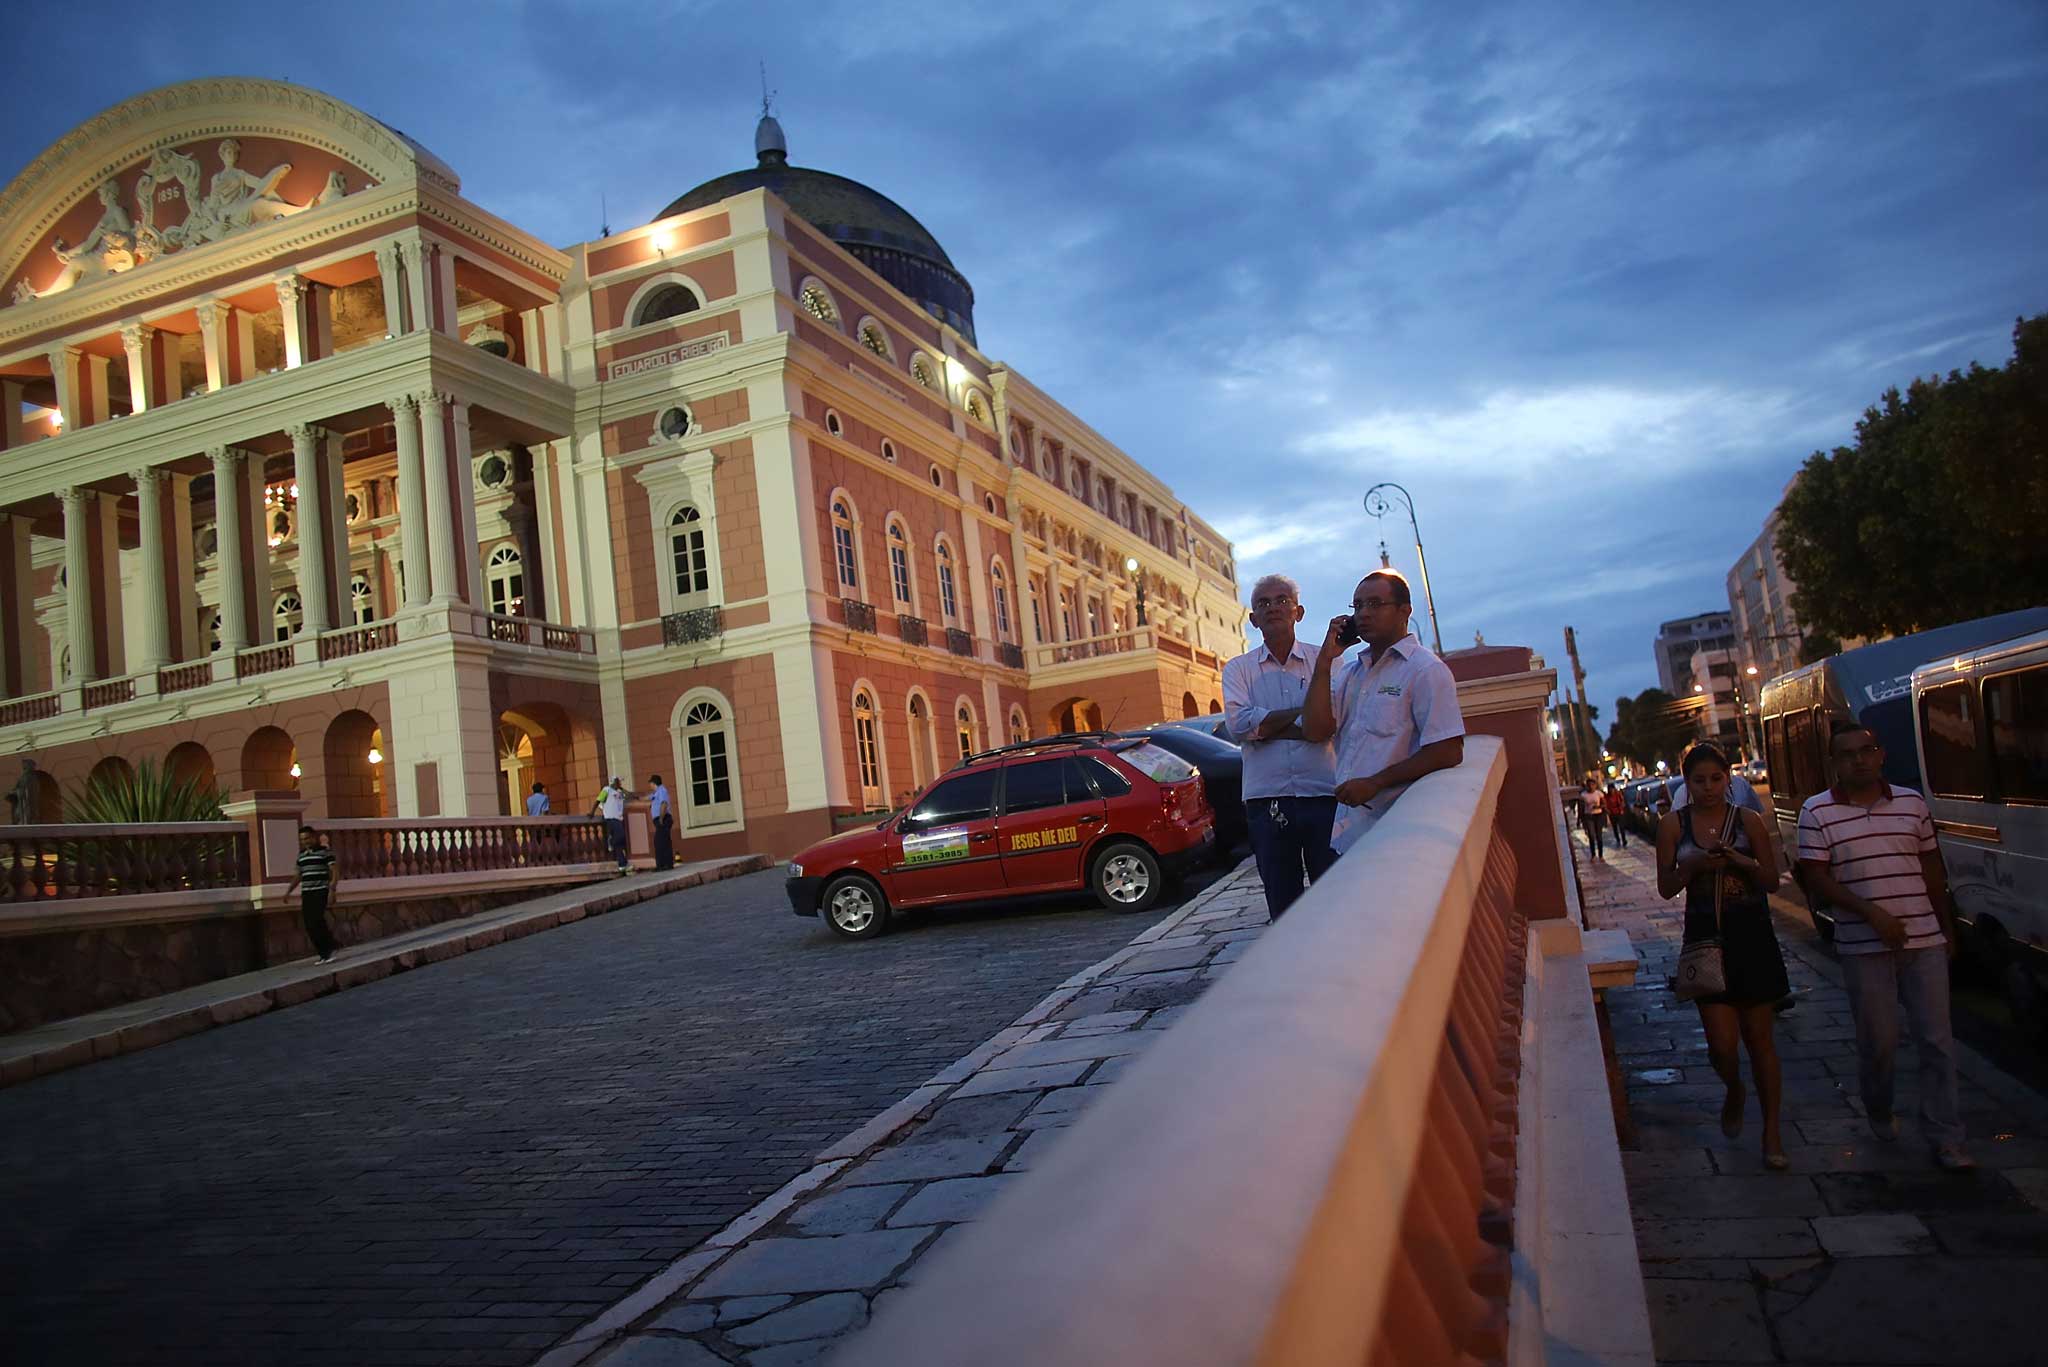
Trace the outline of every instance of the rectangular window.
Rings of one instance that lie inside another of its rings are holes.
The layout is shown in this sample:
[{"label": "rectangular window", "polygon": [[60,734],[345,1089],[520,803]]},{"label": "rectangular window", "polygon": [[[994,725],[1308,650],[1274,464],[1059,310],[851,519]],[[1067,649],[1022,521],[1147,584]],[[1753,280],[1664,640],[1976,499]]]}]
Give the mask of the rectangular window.
[{"label": "rectangular window", "polygon": [[891,546],[890,553],[892,588],[897,603],[908,604],[911,600],[910,577],[906,553],[901,547]]},{"label": "rectangular window", "polygon": [[999,771],[992,765],[943,782],[933,788],[909,815],[906,824],[921,827],[983,819],[993,814],[995,783]]},{"label": "rectangular window", "polygon": [[1788,761],[1786,770],[1793,796],[1801,801],[1828,785],[1822,777],[1823,766],[1819,763],[1812,712],[1803,711],[1789,714],[1784,719],[1784,732]]},{"label": "rectangular window", "polygon": [[1979,703],[1973,684],[1966,680],[1924,690],[1919,701],[1922,745],[1925,763],[1925,778],[1930,792],[1943,796],[1976,798],[1986,795],[1986,768],[1980,742]]},{"label": "rectangular window", "polygon": [[1998,796],[2009,803],[2048,804],[2048,666],[2037,666],[2021,671],[1986,679],[1982,693]]},{"label": "rectangular window", "polygon": [[850,527],[836,526],[834,530],[835,554],[840,584],[850,592],[857,592],[858,580],[853,535]]}]

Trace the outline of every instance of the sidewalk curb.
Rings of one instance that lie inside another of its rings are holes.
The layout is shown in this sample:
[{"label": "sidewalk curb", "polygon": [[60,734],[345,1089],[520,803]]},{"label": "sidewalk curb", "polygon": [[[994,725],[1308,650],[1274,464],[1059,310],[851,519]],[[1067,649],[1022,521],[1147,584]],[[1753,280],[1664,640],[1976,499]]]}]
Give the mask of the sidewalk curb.
[{"label": "sidewalk curb", "polygon": [[1012,1045],[1115,966],[1165,936],[1223,892],[1249,861],[1249,856],[1218,877],[1208,887],[1106,957],[1071,976],[1012,1023],[862,1125],[820,1151],[812,1166],[680,1257],[534,1360],[532,1367],[580,1367],[640,1318],[708,1271],[752,1234],[794,1205],[797,1199],[827,1182],[855,1159],[879,1146],[976,1073],[985,1062]]},{"label": "sidewalk curb", "polygon": [[[144,1050],[184,1037],[367,984],[403,972],[691,888],[771,868],[775,861],[765,854],[719,859],[668,878],[595,894],[589,900],[519,915],[515,904],[388,937],[394,946],[327,967],[310,965],[286,981],[116,1025],[97,1033],[0,1058],[0,1090],[99,1060]],[[147,1008],[147,999],[107,1014]],[[561,890],[532,900],[565,895]],[[587,885],[594,890],[610,886],[600,883]],[[0,1037],[0,1052],[8,1042]]]}]

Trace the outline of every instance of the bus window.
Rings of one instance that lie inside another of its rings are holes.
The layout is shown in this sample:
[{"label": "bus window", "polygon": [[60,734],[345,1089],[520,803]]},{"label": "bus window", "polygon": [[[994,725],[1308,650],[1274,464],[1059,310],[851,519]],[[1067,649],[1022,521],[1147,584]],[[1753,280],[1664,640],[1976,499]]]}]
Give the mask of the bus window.
[{"label": "bus window", "polygon": [[1991,754],[2000,796],[2010,803],[2048,803],[2048,665],[2036,667],[1987,679],[1984,684],[1984,712],[1989,731]]},{"label": "bus window", "polygon": [[1924,689],[1919,700],[1925,783],[1931,793],[1946,797],[1981,798],[1986,794],[1986,773],[1979,733],[1979,705],[1972,682],[1965,680]]},{"label": "bus window", "polygon": [[1766,763],[1773,780],[1773,789],[1783,787],[1789,789],[1791,785],[1790,770],[1786,748],[1784,717],[1780,715],[1767,718],[1764,723]]},{"label": "bus window", "polygon": [[1827,786],[1821,776],[1822,768],[1817,762],[1815,731],[1813,715],[1809,710],[1786,714],[1784,721],[1785,748],[1787,752],[1787,775],[1794,797],[1801,801]]}]

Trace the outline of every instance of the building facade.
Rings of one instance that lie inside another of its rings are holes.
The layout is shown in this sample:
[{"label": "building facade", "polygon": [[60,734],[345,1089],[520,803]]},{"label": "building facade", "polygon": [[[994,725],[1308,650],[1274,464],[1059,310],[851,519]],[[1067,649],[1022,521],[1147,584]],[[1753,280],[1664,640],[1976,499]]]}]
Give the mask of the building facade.
[{"label": "building facade", "polygon": [[232,790],[297,788],[314,819],[512,814],[536,781],[563,811],[586,811],[606,776],[670,776],[686,855],[797,848],[849,814],[886,808],[968,750],[1075,726],[1132,724],[1220,708],[1220,662],[1243,641],[1231,546],[1154,475],[973,340],[972,289],[914,217],[857,182],[789,166],[779,128],[763,120],[754,169],[699,186],[648,226],[558,250],[464,199],[454,170],[369,115],[301,86],[215,79],[162,88],[109,110],[48,149],[0,195],[0,441],[0,745],[48,771],[50,804],[87,775],[151,759]]},{"label": "building facade", "polygon": [[1733,754],[1748,748],[1746,721],[1750,697],[1737,651],[1723,648],[1702,648],[1691,655],[1681,691],[1681,699],[1695,699],[1701,704],[1700,733],[1703,739],[1713,739]]},{"label": "building facade", "polygon": [[1783,570],[1775,545],[1779,513],[1775,507],[1765,520],[1760,536],[1743,552],[1727,574],[1727,592],[1734,628],[1744,654],[1758,669],[1760,679],[1766,681],[1799,668],[1801,647],[1807,632],[1792,610],[1793,583]]},{"label": "building facade", "polygon": [[1735,646],[1733,617],[1727,612],[1711,612],[1662,623],[1654,643],[1660,688],[1667,693],[1681,697],[1690,694],[1692,678],[1691,657],[1698,650],[1729,650]]}]

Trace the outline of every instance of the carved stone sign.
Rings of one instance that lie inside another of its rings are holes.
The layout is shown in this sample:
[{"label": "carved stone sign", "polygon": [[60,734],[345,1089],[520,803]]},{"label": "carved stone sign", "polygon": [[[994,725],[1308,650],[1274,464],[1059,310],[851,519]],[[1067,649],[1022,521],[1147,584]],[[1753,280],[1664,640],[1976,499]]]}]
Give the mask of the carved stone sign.
[{"label": "carved stone sign", "polygon": [[608,368],[607,380],[615,380],[676,364],[710,354],[729,346],[729,334],[720,332],[675,345],[662,350],[612,362]]}]

